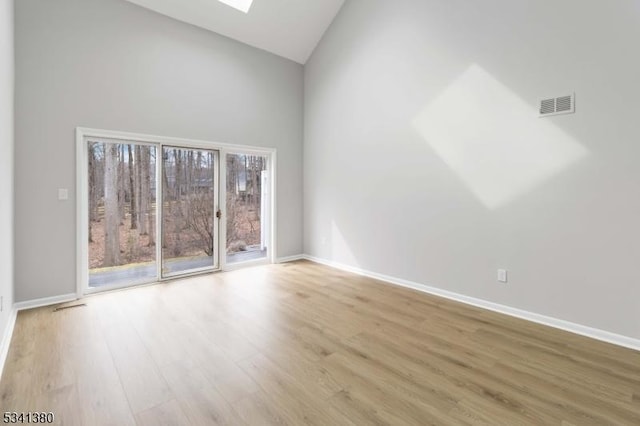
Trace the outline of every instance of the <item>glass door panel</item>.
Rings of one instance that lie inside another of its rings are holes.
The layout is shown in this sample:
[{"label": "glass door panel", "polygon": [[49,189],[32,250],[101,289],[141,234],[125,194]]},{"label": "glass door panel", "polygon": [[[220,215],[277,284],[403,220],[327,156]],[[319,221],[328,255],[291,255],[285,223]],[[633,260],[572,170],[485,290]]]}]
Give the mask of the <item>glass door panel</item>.
[{"label": "glass door panel", "polygon": [[270,208],[269,183],[267,167],[268,157],[259,155],[248,155],[235,153],[226,155],[226,263],[230,264],[247,261],[266,258],[268,249],[269,231],[268,226],[270,222],[269,217]]},{"label": "glass door panel", "polygon": [[163,146],[162,175],[162,276],[167,277],[187,273],[217,268],[217,249],[218,243],[216,209],[217,201],[217,151],[203,149]]},{"label": "glass door panel", "polygon": [[156,223],[155,210],[155,191],[156,147],[152,145],[120,141],[116,142],[86,139],[88,151],[88,263],[89,275],[89,287],[122,286],[157,281],[157,270],[155,240]]}]

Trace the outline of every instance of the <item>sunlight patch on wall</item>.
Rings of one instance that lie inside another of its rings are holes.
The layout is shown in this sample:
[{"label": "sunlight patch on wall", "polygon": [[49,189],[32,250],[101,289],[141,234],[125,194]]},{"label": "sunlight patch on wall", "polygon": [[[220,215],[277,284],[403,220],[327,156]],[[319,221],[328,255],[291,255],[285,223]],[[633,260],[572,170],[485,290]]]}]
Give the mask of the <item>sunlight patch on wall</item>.
[{"label": "sunlight patch on wall", "polygon": [[220,2],[232,7],[245,13],[249,13],[248,12],[252,4],[253,0],[217,0],[220,1]]},{"label": "sunlight patch on wall", "polygon": [[571,165],[589,153],[585,148],[547,118],[539,118],[536,106],[528,104],[479,66],[474,63],[440,95],[419,112],[413,121],[413,126],[443,160],[459,177],[487,208],[494,209],[500,207]]},{"label": "sunlight patch on wall", "polygon": [[330,242],[331,246],[331,258],[340,262],[351,266],[358,267],[358,263],[350,247],[336,223],[332,219],[331,226],[331,238]]}]

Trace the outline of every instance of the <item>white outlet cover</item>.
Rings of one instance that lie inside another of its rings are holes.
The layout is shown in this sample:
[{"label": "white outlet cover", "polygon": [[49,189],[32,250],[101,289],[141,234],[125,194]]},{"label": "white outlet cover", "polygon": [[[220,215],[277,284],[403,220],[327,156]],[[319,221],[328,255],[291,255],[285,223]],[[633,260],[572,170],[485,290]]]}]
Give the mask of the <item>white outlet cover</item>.
[{"label": "white outlet cover", "polygon": [[507,270],[503,269],[498,269],[497,274],[498,275],[497,278],[499,282],[503,282],[506,283],[507,281]]},{"label": "white outlet cover", "polygon": [[59,188],[58,191],[58,200],[68,200],[68,189],[64,188]]}]

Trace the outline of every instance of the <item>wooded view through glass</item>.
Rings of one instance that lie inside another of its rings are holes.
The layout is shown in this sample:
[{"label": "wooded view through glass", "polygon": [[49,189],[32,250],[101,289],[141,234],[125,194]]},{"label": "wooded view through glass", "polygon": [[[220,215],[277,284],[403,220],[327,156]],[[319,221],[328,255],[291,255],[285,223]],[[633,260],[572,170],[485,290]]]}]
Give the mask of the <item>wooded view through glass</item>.
[{"label": "wooded view through glass", "polygon": [[88,141],[88,247],[89,287],[95,287],[114,284],[152,282],[157,278],[156,255],[155,179],[156,161],[156,146],[136,143],[119,143],[108,141]]},{"label": "wooded view through glass", "polygon": [[162,212],[162,276],[209,268],[216,266],[217,240],[215,233],[215,204],[216,172],[215,168],[216,156],[215,151],[199,149],[188,149],[177,147],[163,147],[162,178],[163,197]]},{"label": "wooded view through glass", "polygon": [[[84,136],[83,140],[86,148],[86,199],[81,202],[87,207],[88,230],[88,285],[90,289],[126,286],[157,281],[163,278],[217,269],[220,265],[219,250],[228,264],[267,258],[270,238],[271,207],[269,155],[237,152],[225,153],[226,185],[223,189],[218,186],[220,156],[217,150],[113,138]],[[219,241],[219,190],[224,194],[226,241]]]},{"label": "wooded view through glass", "polygon": [[267,167],[268,160],[267,156],[238,154],[226,154],[226,263],[234,263],[267,257],[268,244],[269,202],[269,185]]}]

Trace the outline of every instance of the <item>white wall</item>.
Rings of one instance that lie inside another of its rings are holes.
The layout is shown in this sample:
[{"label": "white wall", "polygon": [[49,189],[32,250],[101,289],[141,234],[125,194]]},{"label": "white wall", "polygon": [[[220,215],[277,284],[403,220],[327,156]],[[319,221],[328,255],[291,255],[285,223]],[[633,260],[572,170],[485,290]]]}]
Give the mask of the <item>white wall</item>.
[{"label": "white wall", "polygon": [[14,30],[13,0],[0,0],[0,201],[0,253],[0,294],[3,298],[2,312],[0,312],[0,343],[3,337],[9,318],[13,301],[13,202],[14,198],[13,181],[14,125]]},{"label": "white wall", "polygon": [[[76,246],[74,128],[80,126],[278,148],[278,257],[293,255],[302,252],[302,133],[303,71],[300,65],[198,28],[168,18],[121,0],[20,0],[16,5],[16,167],[15,180],[16,202],[16,300],[21,301],[75,292]],[[70,188],[70,201],[63,202],[57,200],[57,188]]]},{"label": "white wall", "polygon": [[[640,60],[637,43],[640,38],[640,3],[633,0],[611,2],[486,0],[481,2],[454,0],[348,0],[305,67],[304,193],[305,253],[328,260],[640,339],[640,108]],[[575,90],[577,114],[538,119],[535,106],[539,97],[563,95]],[[509,284],[496,283],[496,268],[509,269]]]}]

